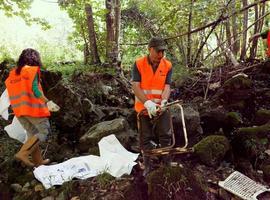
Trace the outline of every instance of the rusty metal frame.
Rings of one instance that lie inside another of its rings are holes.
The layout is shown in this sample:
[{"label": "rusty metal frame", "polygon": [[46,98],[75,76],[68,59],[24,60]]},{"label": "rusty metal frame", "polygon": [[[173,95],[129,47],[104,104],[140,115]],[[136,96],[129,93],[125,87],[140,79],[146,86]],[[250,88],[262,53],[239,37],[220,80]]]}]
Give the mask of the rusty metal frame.
[{"label": "rusty metal frame", "polygon": [[140,117],[147,114],[147,110],[145,109],[138,113],[137,116],[137,121],[139,133],[140,147],[143,154],[149,156],[154,156],[172,154],[180,154],[193,152],[193,148],[187,148],[188,144],[188,139],[185,122],[184,115],[184,111],[180,100],[176,101],[169,103],[161,108],[161,112],[163,112],[166,110],[170,110],[168,109],[172,106],[177,106],[179,109],[180,107],[182,123],[183,131],[185,142],[184,146],[180,147],[174,147],[175,145],[175,135],[173,129],[172,117],[170,117],[170,125],[172,133],[172,144],[166,147],[159,148],[148,150],[143,150],[142,140],[143,134],[140,123]]}]

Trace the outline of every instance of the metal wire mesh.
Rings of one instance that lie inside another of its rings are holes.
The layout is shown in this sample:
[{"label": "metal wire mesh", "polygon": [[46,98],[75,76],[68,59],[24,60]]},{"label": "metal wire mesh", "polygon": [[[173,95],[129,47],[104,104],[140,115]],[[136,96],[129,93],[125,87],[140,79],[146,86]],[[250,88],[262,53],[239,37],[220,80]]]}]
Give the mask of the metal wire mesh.
[{"label": "metal wire mesh", "polygon": [[245,200],[257,200],[256,196],[257,197],[260,194],[267,191],[270,191],[267,187],[258,183],[241,173],[237,171],[236,171],[231,174],[223,181],[219,181],[218,185],[227,190],[241,198]]}]

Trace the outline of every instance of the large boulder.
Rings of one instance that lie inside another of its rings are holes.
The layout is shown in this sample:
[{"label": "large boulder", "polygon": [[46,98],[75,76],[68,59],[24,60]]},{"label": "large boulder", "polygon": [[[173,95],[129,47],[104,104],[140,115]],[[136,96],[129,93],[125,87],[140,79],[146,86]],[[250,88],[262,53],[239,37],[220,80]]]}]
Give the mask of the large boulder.
[{"label": "large boulder", "polygon": [[214,134],[224,127],[226,123],[226,110],[222,107],[215,108],[211,108],[205,107],[207,108],[202,109],[200,113],[201,123],[201,127],[202,125],[204,135],[209,135]]},{"label": "large boulder", "polygon": [[265,151],[268,149],[269,141],[270,123],[269,123],[259,126],[247,127],[239,128],[235,133],[232,142],[231,142],[233,149],[234,154],[238,157],[242,157],[247,159],[251,161],[254,165],[255,164],[254,162],[258,163],[263,161],[266,157]]},{"label": "large boulder", "polygon": [[269,120],[270,122],[270,110],[262,109],[258,110],[255,114],[255,119],[254,121],[256,122],[253,122],[257,125],[261,125],[266,124]]},{"label": "large boulder", "polygon": [[[183,106],[184,114],[184,118],[189,142],[189,146],[193,146],[194,144],[198,142],[201,137],[202,133],[202,129],[201,124],[199,113],[196,108],[188,105],[187,106]],[[170,109],[171,112],[173,123],[174,132],[176,140],[176,145],[179,146],[183,146],[184,142],[184,137],[182,119],[180,107],[174,106]]]},{"label": "large boulder", "polygon": [[91,148],[95,147],[102,138],[111,134],[115,134],[118,139],[119,139],[121,144],[126,147],[130,145],[128,145],[131,136],[132,138],[135,134],[131,129],[130,131],[128,124],[126,120],[122,118],[116,118],[118,119],[113,119],[115,120],[101,122],[93,126],[79,139],[81,150],[85,150],[85,148]]},{"label": "large boulder", "polygon": [[172,199],[185,200],[196,200],[207,199],[204,191],[205,184],[204,186],[204,182],[200,177],[195,175],[191,170],[192,169],[177,167],[162,167],[150,173],[147,178],[149,199],[157,199],[168,200]]},{"label": "large boulder", "polygon": [[219,164],[220,161],[222,161],[227,153],[231,148],[229,140],[224,136],[218,135],[210,135],[212,136],[208,136],[195,145],[194,146],[194,151],[195,155],[197,155],[201,162],[209,166],[214,166],[218,164]]},{"label": "large boulder", "polygon": [[254,112],[255,103],[254,102],[255,97],[254,93],[253,84],[252,80],[246,75],[244,74],[239,74],[235,76],[234,76],[223,83],[222,88],[218,91],[217,95],[219,99],[220,103],[222,103],[226,109],[230,110],[234,110],[241,111],[248,116],[249,115]]}]

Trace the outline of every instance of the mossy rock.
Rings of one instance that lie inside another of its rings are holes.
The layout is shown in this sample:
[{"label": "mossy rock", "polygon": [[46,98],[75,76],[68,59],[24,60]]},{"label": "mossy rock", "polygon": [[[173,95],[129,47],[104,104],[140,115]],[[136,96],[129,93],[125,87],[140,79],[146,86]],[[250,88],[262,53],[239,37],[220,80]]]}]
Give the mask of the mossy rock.
[{"label": "mossy rock", "polygon": [[203,163],[209,166],[214,166],[225,157],[226,153],[231,149],[230,144],[228,140],[225,136],[217,135],[212,135],[205,138],[195,145],[194,146],[194,151],[195,153]]},{"label": "mossy rock", "polygon": [[203,129],[203,133],[207,135],[209,135],[214,134],[214,133],[219,131],[220,128],[224,127],[224,126],[226,122],[226,111],[223,109],[218,109],[220,108],[211,110],[207,109],[206,111],[202,111],[200,114],[201,121],[201,125]]},{"label": "mossy rock", "polygon": [[251,88],[252,84],[252,82],[249,78],[245,76],[239,76],[241,75],[234,77],[226,81],[225,82],[223,86],[223,87],[226,91],[230,91],[242,89],[247,89]]},{"label": "mossy rock", "polygon": [[268,124],[265,124],[261,126],[251,127],[247,127],[239,128],[237,131],[237,135],[242,135],[254,138],[255,137],[266,137],[267,135],[270,131],[270,123],[266,123]]},{"label": "mossy rock", "polygon": [[256,125],[262,125],[268,122],[269,120],[270,122],[270,110],[262,109],[261,109],[257,111],[255,115],[255,121]]},{"label": "mossy rock", "polygon": [[242,120],[241,115],[237,112],[229,112],[228,114],[227,112],[226,119],[227,125],[232,126],[230,127],[235,127],[239,126],[242,122]]},{"label": "mossy rock", "polygon": [[223,126],[223,130],[226,136],[231,136],[231,134],[235,128],[239,127],[243,122],[242,119],[241,114],[237,112],[229,112],[226,114],[226,118],[225,120],[226,122],[224,128]]},{"label": "mossy rock", "polygon": [[251,161],[257,160],[262,158],[263,160],[264,155],[269,143],[268,136],[268,135],[270,131],[270,124],[268,123],[266,124],[261,126],[253,127],[249,127],[239,128],[236,132],[234,137],[232,141],[233,151],[236,155],[241,156],[250,160]]},{"label": "mossy rock", "polygon": [[205,190],[206,186],[201,177],[195,176],[193,172],[189,169],[178,167],[162,167],[150,173],[147,178],[148,188],[149,199],[158,200],[158,199],[167,200],[173,199],[184,200],[197,200],[206,199]]}]

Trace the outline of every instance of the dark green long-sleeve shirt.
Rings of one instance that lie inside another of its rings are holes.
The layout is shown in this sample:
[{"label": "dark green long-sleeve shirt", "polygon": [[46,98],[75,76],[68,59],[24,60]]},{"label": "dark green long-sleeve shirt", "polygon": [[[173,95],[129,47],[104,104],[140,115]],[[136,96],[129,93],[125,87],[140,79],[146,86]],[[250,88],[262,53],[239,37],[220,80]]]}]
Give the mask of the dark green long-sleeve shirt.
[{"label": "dark green long-sleeve shirt", "polygon": [[40,91],[38,86],[39,80],[38,74],[37,73],[33,81],[32,86],[32,90],[36,98],[37,97],[38,98],[42,96],[42,92]]}]

